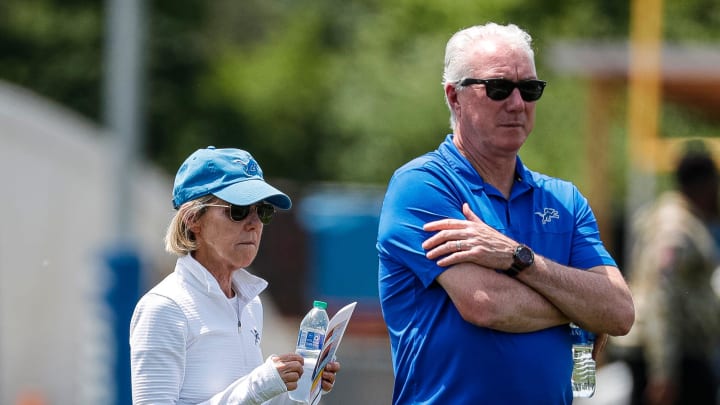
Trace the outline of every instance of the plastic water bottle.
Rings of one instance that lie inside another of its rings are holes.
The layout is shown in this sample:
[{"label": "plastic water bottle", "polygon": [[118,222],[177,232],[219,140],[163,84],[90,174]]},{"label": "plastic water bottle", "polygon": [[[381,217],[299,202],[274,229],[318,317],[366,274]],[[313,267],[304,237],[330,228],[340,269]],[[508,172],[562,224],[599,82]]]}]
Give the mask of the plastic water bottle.
[{"label": "plastic water bottle", "polygon": [[594,341],[594,334],[584,330],[571,322],[570,327],[573,340],[572,351],[573,362],[572,381],[573,396],[578,397],[587,398],[592,397],[595,391],[596,381],[596,363],[592,356]]},{"label": "plastic water bottle", "polygon": [[307,402],[310,393],[311,379],[317,360],[323,346],[326,332],[329,321],[328,315],[326,311],[327,303],[322,301],[313,301],[313,307],[305,316],[301,322],[299,330],[296,348],[296,353],[302,355],[304,359],[303,373],[298,383],[297,389],[289,391],[289,395],[292,400],[302,402]]}]

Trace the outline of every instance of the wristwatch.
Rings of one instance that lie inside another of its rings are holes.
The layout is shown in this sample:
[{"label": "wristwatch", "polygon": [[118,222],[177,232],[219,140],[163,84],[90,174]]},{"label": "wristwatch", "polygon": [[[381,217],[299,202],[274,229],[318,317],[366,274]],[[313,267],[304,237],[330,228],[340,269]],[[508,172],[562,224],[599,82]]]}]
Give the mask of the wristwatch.
[{"label": "wristwatch", "polygon": [[504,271],[505,274],[511,277],[516,277],[519,273],[533,264],[534,260],[534,253],[531,248],[523,244],[519,244],[515,249],[513,253],[513,263],[510,268]]}]

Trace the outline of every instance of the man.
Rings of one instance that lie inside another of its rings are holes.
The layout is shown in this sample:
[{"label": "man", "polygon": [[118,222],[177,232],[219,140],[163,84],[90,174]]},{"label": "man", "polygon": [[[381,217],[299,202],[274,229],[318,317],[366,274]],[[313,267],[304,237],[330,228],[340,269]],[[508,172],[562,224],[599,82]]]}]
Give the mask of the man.
[{"label": "man", "polygon": [[445,58],[444,89],[453,131],[436,150],[414,160],[397,170],[390,181],[381,214],[378,239],[380,300],[390,336],[395,377],[393,404],[568,404],[572,403],[571,378],[572,363],[570,321],[600,336],[597,346],[603,345],[607,335],[626,335],[635,319],[632,298],[623,277],[600,240],[596,221],[584,197],[569,183],[532,172],[524,166],[517,154],[534,126],[535,106],[546,84],[537,79],[530,36],[515,25],[502,26],[492,23],[459,31],[448,41]]},{"label": "man", "polygon": [[720,207],[718,203],[719,175],[712,157],[704,152],[691,150],[681,158],[674,174],[677,190],[666,191],[651,205],[640,211],[634,222],[634,243],[630,266],[630,286],[637,299],[637,325],[628,336],[612,341],[625,356],[633,375],[632,403],[654,405],[691,404],[715,404],[718,393],[718,383],[713,367],[712,358],[720,346],[720,301],[712,287],[712,279],[718,265],[718,251],[712,229],[720,218]]}]

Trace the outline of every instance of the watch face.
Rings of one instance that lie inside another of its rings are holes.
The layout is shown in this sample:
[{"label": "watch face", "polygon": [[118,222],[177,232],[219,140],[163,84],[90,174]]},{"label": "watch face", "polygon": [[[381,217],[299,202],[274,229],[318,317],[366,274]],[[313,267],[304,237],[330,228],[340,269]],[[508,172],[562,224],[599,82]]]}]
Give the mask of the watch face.
[{"label": "watch face", "polygon": [[522,267],[526,267],[530,266],[533,262],[534,258],[534,254],[532,250],[528,247],[523,244],[516,249],[515,256],[517,264]]}]

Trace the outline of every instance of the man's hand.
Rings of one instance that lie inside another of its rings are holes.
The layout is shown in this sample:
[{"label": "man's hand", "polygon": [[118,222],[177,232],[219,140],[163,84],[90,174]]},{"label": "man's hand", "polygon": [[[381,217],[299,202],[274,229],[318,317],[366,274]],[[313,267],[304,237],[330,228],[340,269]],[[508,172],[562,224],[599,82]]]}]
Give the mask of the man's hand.
[{"label": "man's hand", "polygon": [[592,358],[597,362],[608,341],[608,336],[606,333],[602,333],[596,335],[593,348]]},{"label": "man's hand", "polygon": [[512,263],[512,253],[518,243],[485,223],[470,208],[468,204],[463,203],[463,213],[467,220],[447,219],[430,222],[424,225],[423,230],[428,231],[438,231],[421,245],[427,252],[426,257],[431,260],[436,260],[439,266],[448,267],[458,263],[469,262],[491,269],[508,269]]}]

